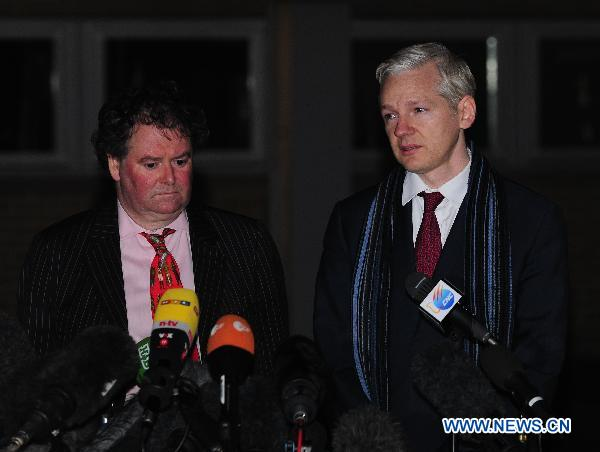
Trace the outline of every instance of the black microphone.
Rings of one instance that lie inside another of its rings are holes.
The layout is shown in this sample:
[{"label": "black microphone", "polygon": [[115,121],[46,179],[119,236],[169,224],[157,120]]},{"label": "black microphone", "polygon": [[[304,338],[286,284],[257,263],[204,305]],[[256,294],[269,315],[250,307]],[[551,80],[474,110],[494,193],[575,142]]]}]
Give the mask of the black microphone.
[{"label": "black microphone", "polygon": [[85,330],[76,337],[68,347],[49,358],[36,378],[41,388],[41,395],[37,401],[33,410],[17,433],[11,438],[6,450],[10,452],[18,450],[31,442],[45,442],[53,431],[67,429],[83,423],[106,407],[116,395],[124,392],[134,381],[138,363],[136,346],[130,336],[119,328],[112,326],[95,326]]},{"label": "black microphone", "polygon": [[410,297],[418,303],[421,312],[436,326],[443,332],[447,331],[449,327],[457,327],[481,343],[495,345],[497,343],[485,326],[479,322],[463,308],[459,301],[463,296],[455,287],[443,280],[435,281],[416,271],[408,276],[405,283],[406,289]]},{"label": "black microphone", "polygon": [[317,416],[327,394],[328,372],[325,362],[314,341],[304,336],[296,335],[289,338],[280,345],[275,356],[275,374],[281,409],[287,422],[293,427],[294,438],[296,448],[300,449],[303,443],[310,446],[314,450],[322,450],[326,445],[327,432],[320,422],[315,422]]},{"label": "black microphone", "polygon": [[325,364],[314,342],[309,338],[299,335],[295,335],[283,342],[278,349],[275,360],[275,373],[277,377],[281,400],[281,407],[288,422],[298,425],[307,425],[314,421],[325,396],[327,374]]},{"label": "black microphone", "polygon": [[511,393],[523,413],[529,416],[540,418],[545,421],[550,417],[550,413],[540,392],[527,379],[522,363],[510,352],[504,348],[499,346],[487,346],[481,348],[480,359],[480,363],[484,372],[497,387]]},{"label": "black microphone", "polygon": [[[476,367],[466,353],[461,349],[459,344],[444,339],[438,343],[413,357],[410,368],[412,381],[417,390],[433,407],[444,418],[484,418],[519,417],[515,408],[496,391],[480,369]],[[479,447],[478,450],[493,451],[502,451],[517,450],[523,446],[514,435],[494,435],[490,434],[474,435],[465,434],[460,436],[462,440]]]},{"label": "black microphone", "polygon": [[460,345],[444,339],[420,353],[415,354],[411,363],[411,376],[413,383],[421,395],[427,399],[443,417],[498,417],[507,413],[511,408],[500,396],[483,373],[474,364],[464,351],[460,349]]},{"label": "black microphone", "polygon": [[340,417],[332,433],[332,446],[333,452],[404,452],[408,451],[405,441],[404,433],[399,423],[393,422],[389,414],[372,405],[366,405],[348,411]]}]

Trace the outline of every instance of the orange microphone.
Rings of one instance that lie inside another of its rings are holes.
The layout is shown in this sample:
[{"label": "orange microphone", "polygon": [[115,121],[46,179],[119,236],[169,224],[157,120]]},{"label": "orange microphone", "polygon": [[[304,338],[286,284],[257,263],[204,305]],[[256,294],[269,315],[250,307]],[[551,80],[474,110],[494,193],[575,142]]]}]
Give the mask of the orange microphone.
[{"label": "orange microphone", "polygon": [[207,345],[207,361],[213,379],[218,381],[224,377],[233,380],[232,383],[241,384],[252,371],[254,356],[254,337],[249,324],[244,318],[231,314],[227,314],[218,319],[211,331]]},{"label": "orange microphone", "polygon": [[239,432],[240,426],[238,402],[238,388],[252,371],[254,359],[254,337],[248,322],[240,316],[229,314],[218,319],[211,331],[207,345],[207,363],[213,380],[220,382],[220,391],[221,413],[219,424],[219,436],[226,450],[239,450]]}]

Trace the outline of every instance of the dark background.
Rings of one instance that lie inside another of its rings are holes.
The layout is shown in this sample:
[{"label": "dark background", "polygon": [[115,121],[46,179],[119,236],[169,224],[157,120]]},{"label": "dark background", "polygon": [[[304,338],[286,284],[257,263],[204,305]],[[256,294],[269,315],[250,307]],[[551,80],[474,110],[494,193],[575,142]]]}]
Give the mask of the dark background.
[{"label": "dark background", "polygon": [[[205,106],[212,133],[208,151],[196,163],[195,197],[213,205],[263,219],[269,226],[279,246],[287,276],[292,331],[311,334],[312,292],[325,224],[334,202],[380,179],[392,163],[377,112],[377,84],[373,75],[377,62],[405,44],[439,38],[469,61],[478,80],[478,121],[469,135],[503,173],[542,193],[562,207],[568,228],[571,291],[568,353],[557,398],[556,414],[573,419],[573,434],[552,440],[550,450],[585,450],[593,445],[592,422],[600,401],[596,388],[600,345],[600,306],[596,301],[596,269],[600,254],[595,224],[599,223],[600,95],[597,81],[600,58],[600,4],[594,1],[469,1],[439,2],[434,0],[321,2],[104,0],[100,1],[3,0],[0,4],[0,87],[3,103],[0,107],[0,251],[4,268],[0,271],[1,309],[13,313],[18,272],[33,234],[54,221],[87,208],[110,193],[110,185],[93,166],[86,127],[94,121],[98,106],[88,100],[88,65],[103,57],[102,97],[124,85],[165,77],[174,78]],[[253,57],[244,38],[160,38],[118,37],[107,39],[103,55],[86,55],[79,44],[80,32],[90,25],[113,21],[192,23],[229,26],[246,20],[259,25],[261,60],[258,91],[251,90],[256,80],[246,79]],[[41,28],[59,21],[74,29],[74,55],[68,55],[71,72],[63,77],[56,97],[42,87],[53,70],[55,51],[43,37],[14,38],[22,24],[39,23]],[[499,86],[495,101],[486,95],[486,29],[498,38]],[[465,24],[483,29],[477,37],[461,34]],[[67,120],[55,128],[57,108]],[[66,149],[64,159],[52,160],[52,155],[60,155]],[[76,94],[65,102],[64,93]],[[1,33],[12,29],[12,38]]]}]

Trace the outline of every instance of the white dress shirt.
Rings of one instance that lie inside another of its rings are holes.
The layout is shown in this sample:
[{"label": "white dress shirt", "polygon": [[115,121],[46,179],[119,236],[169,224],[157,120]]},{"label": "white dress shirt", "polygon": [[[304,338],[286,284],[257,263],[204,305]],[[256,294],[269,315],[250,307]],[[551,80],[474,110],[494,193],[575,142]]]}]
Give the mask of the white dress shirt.
[{"label": "white dress shirt", "polygon": [[467,192],[471,161],[469,157],[469,162],[461,172],[436,190],[432,189],[426,185],[418,174],[407,172],[403,183],[402,200],[403,207],[412,200],[413,245],[415,244],[419,229],[422,221],[424,209],[424,198],[418,195],[421,191],[430,192],[439,191],[445,197],[436,208],[435,213],[440,228],[442,248],[444,246],[449,233],[458,213],[460,207]]}]

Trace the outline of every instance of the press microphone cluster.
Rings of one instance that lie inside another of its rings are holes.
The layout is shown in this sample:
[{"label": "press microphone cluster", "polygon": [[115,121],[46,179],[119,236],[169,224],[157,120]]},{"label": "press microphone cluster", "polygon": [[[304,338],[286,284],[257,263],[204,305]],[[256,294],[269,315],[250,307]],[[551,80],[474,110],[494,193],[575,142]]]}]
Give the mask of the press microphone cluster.
[{"label": "press microphone cluster", "polygon": [[413,273],[406,278],[406,289],[411,298],[418,303],[421,311],[433,324],[444,332],[452,328],[457,328],[483,345],[481,349],[481,368],[494,385],[501,389],[510,393],[525,414],[546,419],[550,416],[542,395],[527,379],[523,365],[514,355],[497,342],[486,328],[461,306],[460,301],[464,296],[449,283],[443,280],[435,281],[419,273]]},{"label": "press microphone cluster", "polygon": [[39,395],[21,428],[11,437],[5,450],[11,452],[19,450],[32,442],[46,442],[51,436],[52,432],[70,429],[81,425],[105,408],[117,394],[122,393],[133,383],[137,369],[137,352],[132,339],[127,333],[118,328],[110,326],[97,326],[88,328],[78,335],[68,347],[48,359],[34,379],[34,385],[39,386]]},{"label": "press microphone cluster", "polygon": [[157,412],[163,411],[171,405],[176,382],[181,372],[185,360],[193,346],[198,327],[200,310],[198,298],[193,290],[182,288],[169,289],[161,296],[154,314],[153,326],[150,337],[150,345],[149,368],[145,373],[140,385],[139,400],[141,404],[146,410],[144,422],[148,424],[153,424]]}]

